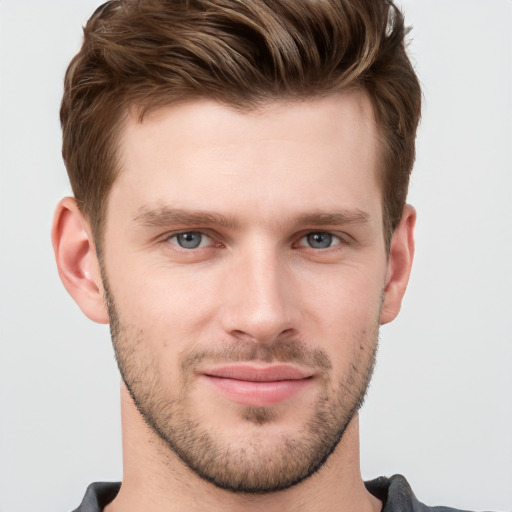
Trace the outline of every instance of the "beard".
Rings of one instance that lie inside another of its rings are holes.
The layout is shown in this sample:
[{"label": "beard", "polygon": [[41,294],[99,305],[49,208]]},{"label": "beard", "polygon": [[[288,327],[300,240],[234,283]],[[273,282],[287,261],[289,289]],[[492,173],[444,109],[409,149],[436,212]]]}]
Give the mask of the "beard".
[{"label": "beard", "polygon": [[[358,348],[343,375],[332,375],[332,364],[327,354],[322,349],[312,349],[299,340],[277,338],[272,344],[262,344],[252,341],[238,341],[219,350],[190,351],[178,360],[179,386],[172,385],[160,378],[162,365],[143,331],[124,322],[117,311],[113,298],[104,279],[105,296],[110,318],[110,327],[117,363],[123,380],[135,405],[145,422],[162,441],[167,454],[175,454],[195,474],[218,487],[235,493],[261,494],[270,493],[290,488],[316,473],[335,450],[350,422],[363,403],[374,368],[378,342],[378,316],[370,331],[361,332],[355,344]],[[279,415],[275,407],[261,407],[239,406],[239,419],[255,428],[251,435],[237,437],[235,431],[223,436],[204,418],[192,411],[191,400],[195,375],[194,369],[204,361],[208,363],[265,362],[297,363],[318,372],[321,389],[302,426],[290,433],[270,434],[263,429],[275,423]]]}]

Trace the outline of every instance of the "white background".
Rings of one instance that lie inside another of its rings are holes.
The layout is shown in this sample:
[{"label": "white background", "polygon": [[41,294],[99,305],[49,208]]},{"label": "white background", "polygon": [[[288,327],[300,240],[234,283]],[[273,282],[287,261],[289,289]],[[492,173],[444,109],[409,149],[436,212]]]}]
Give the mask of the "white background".
[{"label": "white background", "polygon": [[[418,209],[417,253],[413,275],[400,318],[382,331],[379,365],[362,416],[362,466],[364,478],[403,472],[422,502],[472,509],[512,510],[512,333],[512,271],[512,2],[508,0],[403,0],[407,20],[414,28],[410,52],[424,89],[424,114],[418,140],[418,155],[409,199]],[[53,260],[49,234],[53,207],[69,188],[61,159],[58,114],[64,70],[81,43],[81,26],[100,2],[96,0],[0,0],[0,274],[0,512],[71,510],[78,505],[88,482],[121,479],[121,452],[118,396],[119,380],[106,327],[95,325],[85,318],[60,284]]]}]

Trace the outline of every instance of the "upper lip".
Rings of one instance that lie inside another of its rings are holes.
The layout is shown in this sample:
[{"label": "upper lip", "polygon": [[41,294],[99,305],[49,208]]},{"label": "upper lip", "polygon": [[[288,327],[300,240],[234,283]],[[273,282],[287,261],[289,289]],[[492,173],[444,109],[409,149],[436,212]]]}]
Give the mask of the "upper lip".
[{"label": "upper lip", "polygon": [[261,367],[250,365],[242,365],[238,364],[219,367],[208,369],[201,372],[203,375],[221,378],[225,378],[237,380],[257,382],[267,382],[287,380],[299,380],[311,377],[313,374],[293,366],[287,365],[276,365]]}]

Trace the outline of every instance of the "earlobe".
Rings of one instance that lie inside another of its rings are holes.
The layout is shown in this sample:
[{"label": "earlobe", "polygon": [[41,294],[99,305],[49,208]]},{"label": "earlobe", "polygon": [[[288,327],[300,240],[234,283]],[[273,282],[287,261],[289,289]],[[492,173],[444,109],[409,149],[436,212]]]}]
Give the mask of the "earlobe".
[{"label": "earlobe", "polygon": [[89,224],[81,212],[74,198],[68,197],[60,201],[55,212],[52,230],[52,241],[59,275],[66,289],[84,313],[92,320],[99,323],[108,323],[109,319],[104,299],[104,293],[99,265]]},{"label": "earlobe", "polygon": [[400,222],[393,234],[388,261],[388,265],[384,291],[383,302],[380,319],[381,325],[388,323],[395,319],[400,310],[402,299],[405,293],[411,270],[414,253],[414,229],[416,218],[416,211],[412,206],[406,205]]}]

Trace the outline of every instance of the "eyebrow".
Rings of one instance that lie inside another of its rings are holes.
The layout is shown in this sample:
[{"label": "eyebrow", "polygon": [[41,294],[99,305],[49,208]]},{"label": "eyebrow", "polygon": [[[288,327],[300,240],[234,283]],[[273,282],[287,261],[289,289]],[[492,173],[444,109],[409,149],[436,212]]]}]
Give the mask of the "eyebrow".
[{"label": "eyebrow", "polygon": [[135,222],[146,227],[162,227],[176,224],[192,226],[211,226],[215,225],[231,229],[235,229],[239,227],[239,223],[235,218],[226,216],[216,212],[200,211],[193,211],[163,207],[152,208],[146,207],[140,207],[134,218]]},{"label": "eyebrow", "polygon": [[[236,229],[240,227],[240,222],[234,217],[230,216],[226,216],[217,212],[205,211],[197,211],[178,209],[164,206],[155,208],[145,206],[138,209],[134,219],[135,222],[145,227],[163,227],[177,224],[188,226],[200,226],[204,227],[213,226],[218,226],[230,229]],[[288,220],[291,225],[298,226],[335,226],[351,224],[367,224],[370,218],[366,212],[357,209],[332,212],[319,212],[315,211],[301,214]]]},{"label": "eyebrow", "polygon": [[329,213],[319,212],[306,213],[297,217],[294,221],[297,225],[311,225],[320,226],[335,225],[358,224],[367,224],[370,218],[367,213],[358,209],[354,210],[348,210]]}]

